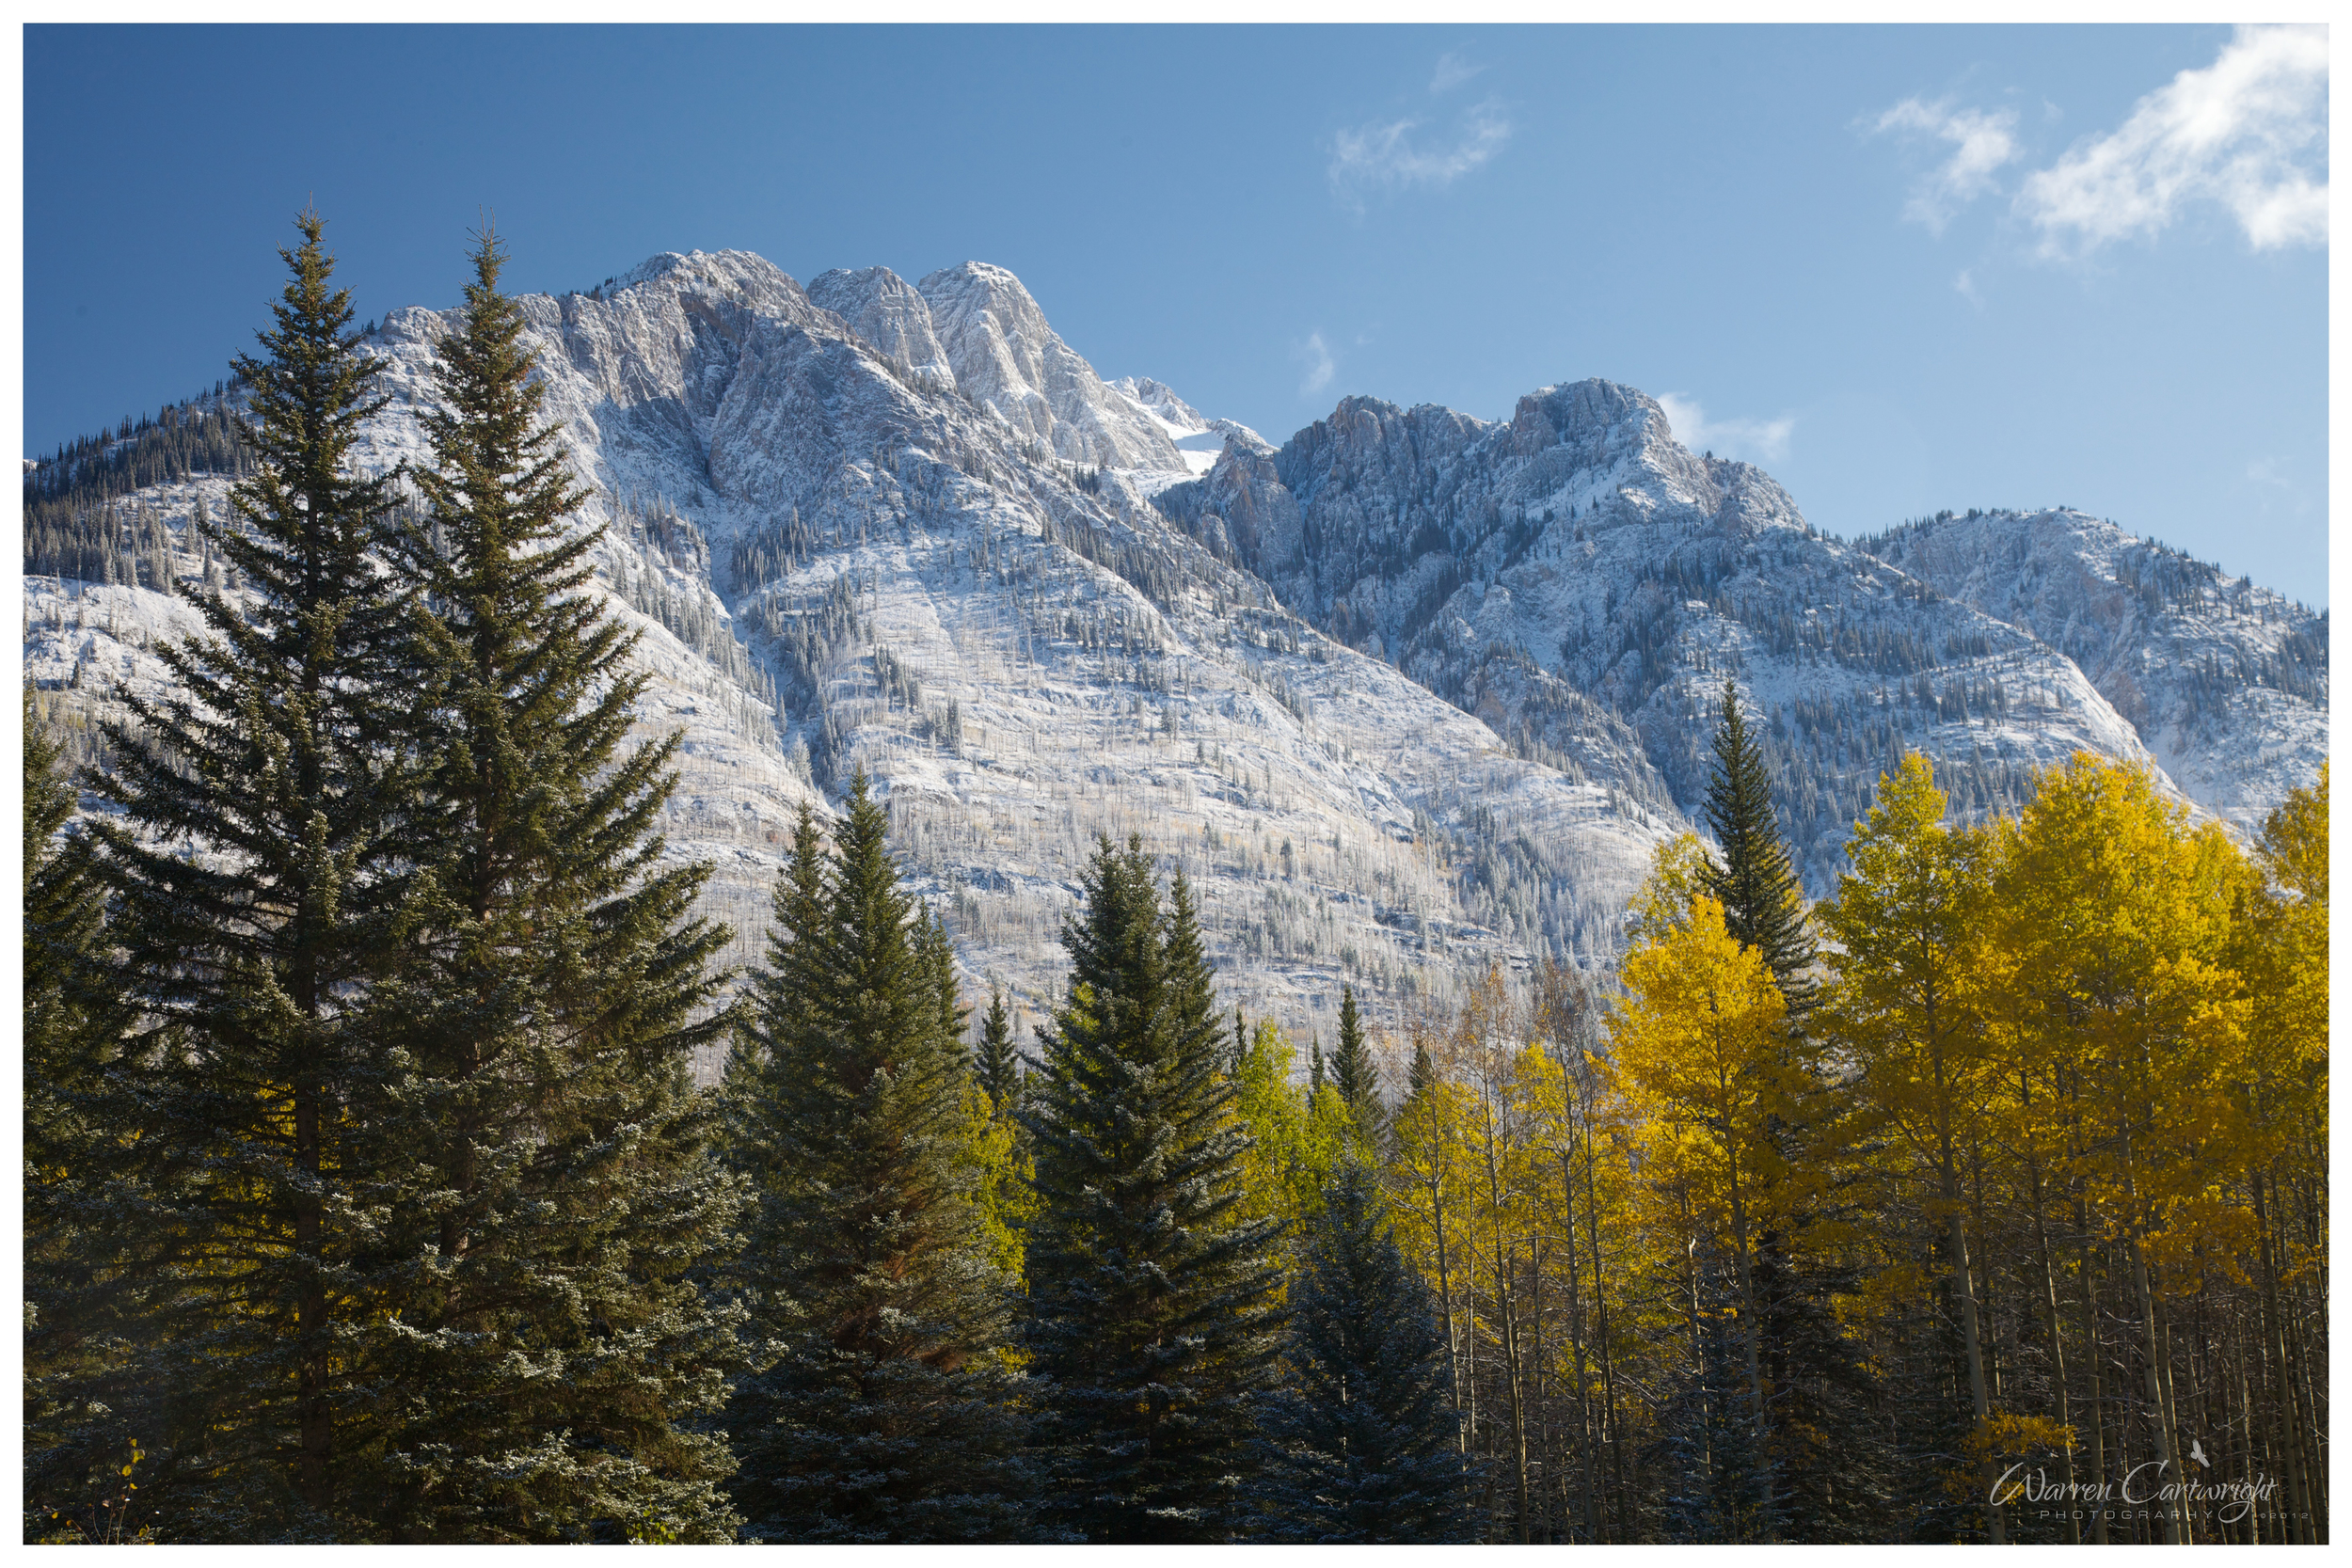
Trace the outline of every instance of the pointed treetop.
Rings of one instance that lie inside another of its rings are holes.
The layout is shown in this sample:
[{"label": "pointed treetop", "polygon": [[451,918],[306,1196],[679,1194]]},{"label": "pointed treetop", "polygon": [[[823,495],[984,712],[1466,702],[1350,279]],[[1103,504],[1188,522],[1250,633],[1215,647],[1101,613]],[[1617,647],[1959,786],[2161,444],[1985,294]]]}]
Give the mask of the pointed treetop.
[{"label": "pointed treetop", "polygon": [[1362,1118],[1379,1110],[1377,1072],[1362,1030],[1360,1013],[1351,986],[1342,988],[1338,1045],[1327,1065],[1328,1076],[1343,1101]]},{"label": "pointed treetop", "polygon": [[1725,677],[1706,815],[1721,847],[1722,860],[1701,874],[1706,892],[1722,903],[1726,929],[1742,944],[1758,948],[1795,1012],[1808,1005],[1815,988],[1804,974],[1816,959],[1800,883],[1772,805],[1770,771],[1758,739],[1746,724],[1734,681]]}]

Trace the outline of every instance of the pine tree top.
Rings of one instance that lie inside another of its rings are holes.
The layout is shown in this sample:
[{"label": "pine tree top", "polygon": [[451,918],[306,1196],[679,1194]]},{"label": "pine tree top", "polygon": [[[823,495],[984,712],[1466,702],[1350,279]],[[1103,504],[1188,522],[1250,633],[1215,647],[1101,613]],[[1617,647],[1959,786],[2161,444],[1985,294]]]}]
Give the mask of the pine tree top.
[{"label": "pine tree top", "polygon": [[1722,859],[1701,875],[1706,891],[1723,904],[1726,927],[1740,943],[1759,949],[1794,1010],[1809,1005],[1815,988],[1804,974],[1816,959],[1801,885],[1772,806],[1770,771],[1759,742],[1745,721],[1735,683],[1726,676],[1714,745],[1706,816],[1721,847]]},{"label": "pine tree top", "polygon": [[1359,1011],[1352,986],[1343,986],[1340,1008],[1338,1047],[1327,1060],[1327,1069],[1331,1083],[1363,1125],[1371,1126],[1379,1109],[1378,1073],[1362,1029]]},{"label": "pine tree top", "polygon": [[976,1073],[999,1116],[1008,1111],[1020,1089],[1021,1063],[1012,1036],[1010,1016],[1001,986],[992,989],[991,1004],[982,1020],[976,1055]]}]

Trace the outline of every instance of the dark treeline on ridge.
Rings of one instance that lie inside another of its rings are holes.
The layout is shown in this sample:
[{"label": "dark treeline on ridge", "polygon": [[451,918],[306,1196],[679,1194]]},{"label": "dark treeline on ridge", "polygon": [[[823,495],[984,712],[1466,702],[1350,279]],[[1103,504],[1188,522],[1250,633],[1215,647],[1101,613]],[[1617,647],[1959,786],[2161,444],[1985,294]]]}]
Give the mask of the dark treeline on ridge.
[{"label": "dark treeline on ridge", "polygon": [[481,234],[412,471],[362,474],[349,453],[385,401],[312,213],[257,354],[235,361],[243,404],[199,401],[27,478],[27,569],[138,581],[129,491],[206,470],[238,477],[187,595],[206,629],[162,651],[176,685],[76,752],[24,705],[24,1538],[31,1543],[2325,1543],[2328,1503],[2326,771],[2244,846],[2160,796],[2147,772],[2085,756],[2029,780],[2013,812],[1959,812],[1915,753],[1880,778],[1832,898],[1804,900],[1750,708],[1724,687],[1706,826],[1660,847],[1613,971],[1490,969],[1454,1006],[1377,1033],[1343,989],[1336,1044],[1308,1052],[1220,999],[1186,879],[1106,838],[1079,867],[1066,984],[1046,1025],[1017,1039],[1003,998],[961,990],[950,926],[904,891],[884,801],[852,768],[829,822],[803,807],[753,974],[721,968],[730,933],[691,912],[708,869],[664,861],[657,832],[677,743],[629,739],[644,681],[598,596],[494,232]]}]

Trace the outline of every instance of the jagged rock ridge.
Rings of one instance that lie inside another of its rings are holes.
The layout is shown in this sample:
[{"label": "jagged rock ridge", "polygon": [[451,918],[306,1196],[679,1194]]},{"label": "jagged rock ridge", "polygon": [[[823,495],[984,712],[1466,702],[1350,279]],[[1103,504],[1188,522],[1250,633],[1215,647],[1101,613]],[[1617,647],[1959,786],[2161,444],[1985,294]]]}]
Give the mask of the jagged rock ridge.
[{"label": "jagged rock ridge", "polygon": [[[806,289],[755,255],[661,255],[588,292],[521,302],[570,462],[593,493],[579,526],[605,525],[598,572],[655,681],[644,726],[686,732],[671,851],[717,863],[711,900],[754,962],[791,812],[864,766],[889,795],[910,878],[946,914],[974,988],[998,978],[1034,1014],[1060,984],[1059,927],[1089,838],[1132,833],[1193,877],[1229,996],[1302,1028],[1325,1028],[1343,978],[1391,1018],[1484,960],[1605,957],[1650,847],[1703,799],[1714,703],[1728,673],[1756,711],[1809,882],[1822,892],[1881,768],[1920,745],[1968,810],[2012,805],[2036,768],[2080,748],[2160,762],[2194,799],[2243,823],[2312,770],[2325,736],[2325,619],[2186,568],[2072,515],[1941,521],[1857,546],[1820,537],[1768,474],[1685,451],[1652,399],[1599,380],[1530,393],[1506,422],[1353,397],[1278,449],[1146,377],[1106,383],[1057,336],[1012,274],[974,261],[909,283],[884,268],[823,273]],[[141,556],[105,583],[28,580],[27,667],[58,701],[93,706],[109,680],[160,681],[151,645],[187,619],[167,582],[217,568],[188,549],[195,501],[221,510],[226,479],[195,477],[120,503]],[[374,337],[396,402],[364,451],[378,467],[424,456],[416,423],[444,312],[394,310]]]}]

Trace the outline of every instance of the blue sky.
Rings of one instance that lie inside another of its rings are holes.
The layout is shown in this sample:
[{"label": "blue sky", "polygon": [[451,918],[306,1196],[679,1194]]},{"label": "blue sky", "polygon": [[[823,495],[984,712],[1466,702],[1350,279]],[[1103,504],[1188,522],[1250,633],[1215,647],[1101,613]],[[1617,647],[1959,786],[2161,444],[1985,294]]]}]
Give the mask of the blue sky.
[{"label": "blue sky", "polygon": [[25,30],[25,441],[31,451],[213,383],[262,319],[292,214],[314,195],[361,315],[458,297],[468,230],[493,208],[520,289],[584,289],[660,250],[750,248],[804,280],[828,267],[886,264],[911,277],[971,257],[1014,269],[1061,334],[1105,375],[1150,374],[1279,442],[1352,392],[1505,419],[1523,391],[1600,374],[1661,396],[1689,444],[1761,462],[1819,526],[1851,536],[1947,507],[2075,504],[2320,605],[2327,594],[2326,43],[2218,27],[1942,28],[295,29],[34,26]]}]

